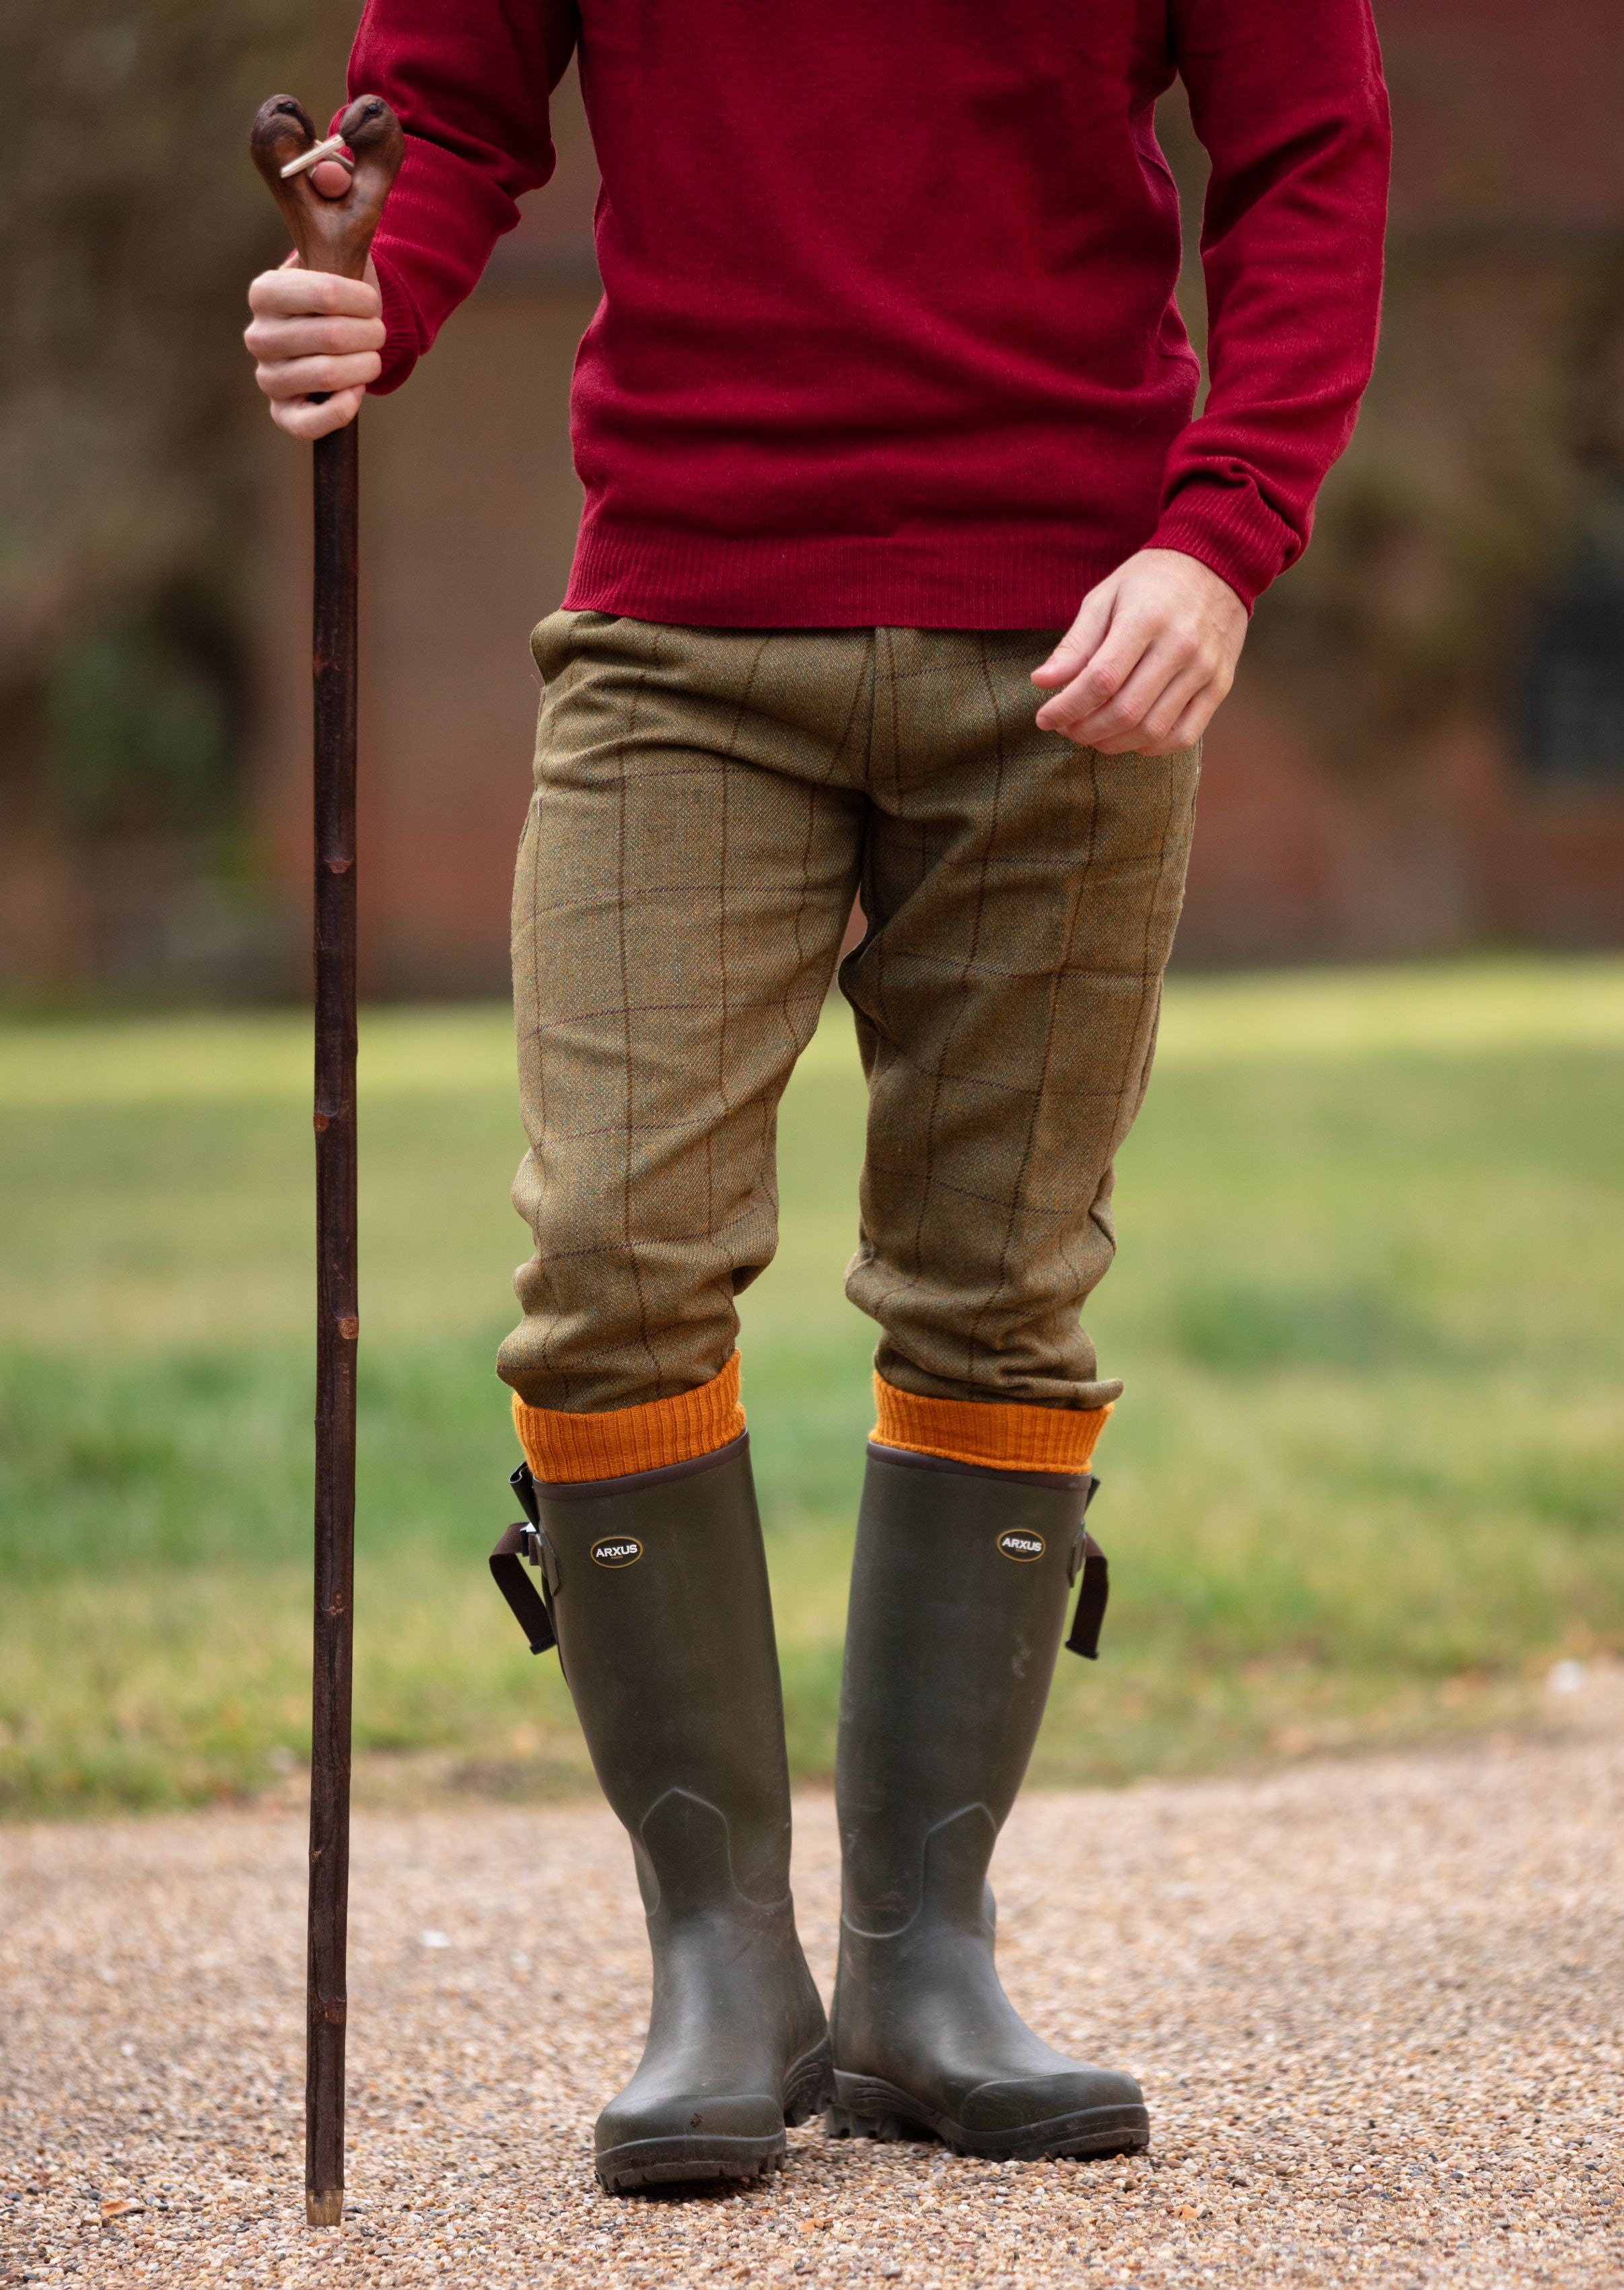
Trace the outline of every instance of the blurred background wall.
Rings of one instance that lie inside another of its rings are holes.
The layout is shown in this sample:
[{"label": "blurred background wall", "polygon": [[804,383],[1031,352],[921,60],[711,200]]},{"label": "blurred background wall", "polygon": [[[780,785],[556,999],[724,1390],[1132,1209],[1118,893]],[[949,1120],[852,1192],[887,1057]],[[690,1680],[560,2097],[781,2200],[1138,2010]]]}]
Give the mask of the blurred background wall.
[{"label": "blurred background wall", "polygon": [[[1624,142],[1616,131],[1624,20],[1616,0],[1546,0],[1535,26],[1511,0],[1377,0],[1395,111],[1397,158],[1383,353],[1356,438],[1326,488],[1309,556],[1262,602],[1238,685],[1209,740],[1200,836],[1179,959],[1209,965],[1378,957],[1502,943],[1624,944]],[[0,350],[0,990],[13,999],[276,997],[301,982],[307,749],[307,453],[270,431],[238,342],[246,277],[281,253],[278,227],[243,148],[260,97],[288,85],[318,110],[337,97],[353,9],[312,0],[12,2],[1,36],[14,135],[0,236],[16,307]],[[563,591],[577,511],[565,416],[573,348],[595,303],[592,159],[571,83],[559,101],[560,168],[404,392],[368,407],[365,427],[364,861],[367,983],[373,993],[436,995],[502,989],[510,856],[526,798],[535,690],[524,637]],[[1176,92],[1160,120],[1195,239],[1204,165]],[[1200,340],[1200,269],[1190,263],[1183,299]]]}]

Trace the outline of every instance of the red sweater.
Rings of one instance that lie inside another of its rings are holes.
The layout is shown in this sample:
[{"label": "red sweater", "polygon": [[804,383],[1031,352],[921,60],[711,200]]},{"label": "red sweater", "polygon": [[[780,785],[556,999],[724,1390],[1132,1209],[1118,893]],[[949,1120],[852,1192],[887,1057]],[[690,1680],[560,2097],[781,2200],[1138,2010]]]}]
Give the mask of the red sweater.
[{"label": "red sweater", "polygon": [[[1250,602],[1306,545],[1316,488],[1348,437],[1374,350],[1388,147],[1386,101],[1368,0],[366,0],[349,86],[387,96],[407,128],[406,156],[375,247],[388,332],[379,389],[398,387],[553,165],[548,100],[575,49],[602,179],[596,236],[604,292],[575,368],[572,433],[587,505],[566,604],[650,620],[702,625],[1049,627],[1069,621],[1085,589],[1141,545],[1178,548],[1207,563]],[[1154,136],[1152,107],[1177,72],[1213,166],[1202,237],[1210,312],[1211,396],[1192,420],[1198,370],[1172,297],[1180,250],[1176,191]]]}]

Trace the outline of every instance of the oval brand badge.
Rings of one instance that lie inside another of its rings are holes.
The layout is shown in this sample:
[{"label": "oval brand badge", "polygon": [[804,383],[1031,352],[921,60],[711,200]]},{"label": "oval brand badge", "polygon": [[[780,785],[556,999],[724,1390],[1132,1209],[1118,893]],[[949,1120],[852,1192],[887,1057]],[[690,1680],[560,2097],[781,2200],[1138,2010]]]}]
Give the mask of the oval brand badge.
[{"label": "oval brand badge", "polygon": [[1041,1535],[1030,1531],[1007,1530],[997,1537],[996,1547],[1004,1556],[1020,1563],[1032,1563],[1042,1557],[1046,1550],[1046,1541]]},{"label": "oval brand badge", "polygon": [[599,1538],[590,1548],[590,1557],[597,1565],[609,1568],[622,1568],[636,1563],[643,1556],[644,1547],[639,1540],[631,1536]]}]

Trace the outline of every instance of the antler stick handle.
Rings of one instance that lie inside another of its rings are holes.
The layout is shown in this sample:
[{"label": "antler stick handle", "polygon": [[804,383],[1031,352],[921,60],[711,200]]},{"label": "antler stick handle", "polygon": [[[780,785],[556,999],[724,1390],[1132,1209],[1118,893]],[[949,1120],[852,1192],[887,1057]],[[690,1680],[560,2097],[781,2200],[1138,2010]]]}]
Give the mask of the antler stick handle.
[{"label": "antler stick handle", "polygon": [[297,99],[284,94],[270,97],[257,114],[251,137],[251,154],[280,207],[303,267],[357,279],[364,276],[372,241],[404,152],[404,134],[395,113],[380,97],[363,96],[348,105],[335,131],[355,156],[349,188],[337,199],[323,196],[310,180],[309,165],[319,146],[312,120]]}]

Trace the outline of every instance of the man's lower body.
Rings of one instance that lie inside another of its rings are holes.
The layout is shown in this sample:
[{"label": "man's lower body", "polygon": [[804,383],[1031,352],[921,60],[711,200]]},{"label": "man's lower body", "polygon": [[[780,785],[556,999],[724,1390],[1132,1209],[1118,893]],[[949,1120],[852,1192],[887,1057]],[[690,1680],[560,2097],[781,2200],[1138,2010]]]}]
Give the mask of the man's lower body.
[{"label": "man's lower body", "polygon": [[[918,2126],[985,2155],[1089,2154],[1144,2144],[1146,2113],[1130,2078],[1064,2059],[1018,2020],[995,1974],[987,1865],[1030,1757],[1080,1557],[1089,1459],[1119,1386],[1100,1381],[1079,1309],[1111,1259],[1111,1167],[1144,1092],[1192,827],[1197,754],[1104,758],[1036,729],[1030,672],[1052,645],[1045,632],[711,630],[561,613],[534,639],[546,688],[514,910],[516,1002],[528,1152],[514,1195],[537,1244],[516,1284],[524,1315],[500,1357],[537,1493],[562,1659],[604,1790],[631,1834],[656,1964],[649,2046],[636,2078],[599,2121],[598,2172],[612,2189],[756,2172],[782,2154],[784,2125],[829,2102],[833,2128],[887,2134]],[[876,1401],[852,1583],[836,1780],[844,1863],[841,1964],[830,2040],[796,1935],[788,1887],[789,1808],[776,1656],[739,1389],[735,1299],[774,1254],[776,1106],[826,1000],[855,893],[868,928],[839,973],[854,1013],[871,1107],[849,1297],[879,1323]]]}]

